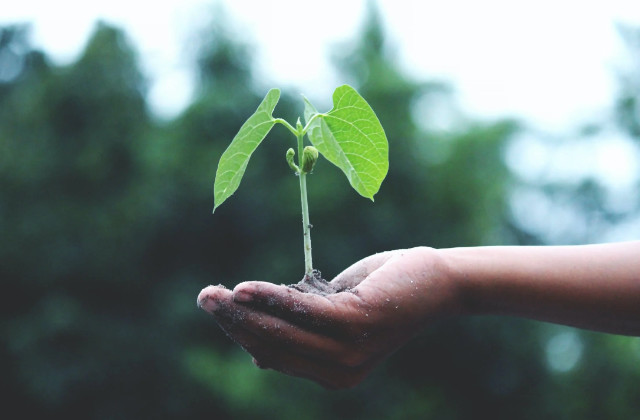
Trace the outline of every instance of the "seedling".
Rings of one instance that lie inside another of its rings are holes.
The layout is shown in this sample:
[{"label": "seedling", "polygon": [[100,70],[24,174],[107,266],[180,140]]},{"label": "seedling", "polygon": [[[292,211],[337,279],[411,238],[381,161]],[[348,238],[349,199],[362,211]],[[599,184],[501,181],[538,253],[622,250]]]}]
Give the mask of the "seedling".
[{"label": "seedling", "polygon": [[[280,96],[279,89],[270,89],[254,114],[248,118],[220,158],[214,184],[214,212],[230,196],[235,192],[239,185],[252,154],[276,123],[284,125],[297,139],[298,163],[293,162],[296,154],[293,148],[288,149],[285,156],[290,167],[299,178],[301,195],[305,264],[305,279],[311,279],[314,275],[310,232],[311,226],[307,198],[306,178],[311,172],[320,154],[343,171],[352,186],[358,193],[372,201],[388,171],[388,144],[384,130],[371,107],[352,86],[342,85],[335,90],[333,96],[333,109],[326,113],[319,113],[308,100],[304,98],[305,107],[304,112],[305,126],[298,117],[295,127],[281,118],[274,118],[272,114]],[[305,146],[304,141],[305,134],[312,145]]]}]

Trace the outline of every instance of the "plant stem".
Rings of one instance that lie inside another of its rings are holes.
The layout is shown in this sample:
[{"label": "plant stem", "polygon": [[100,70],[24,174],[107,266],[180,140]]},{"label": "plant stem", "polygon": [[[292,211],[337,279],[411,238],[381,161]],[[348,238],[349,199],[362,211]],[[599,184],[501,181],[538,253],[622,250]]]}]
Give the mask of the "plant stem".
[{"label": "plant stem", "polygon": [[[301,196],[302,215],[303,223],[304,250],[305,260],[305,278],[310,278],[313,276],[312,255],[311,239],[310,235],[311,225],[309,220],[309,216],[306,183],[306,173],[300,171],[299,173]],[[299,132],[297,135],[298,145],[298,158],[300,161],[303,154],[303,133]]]}]

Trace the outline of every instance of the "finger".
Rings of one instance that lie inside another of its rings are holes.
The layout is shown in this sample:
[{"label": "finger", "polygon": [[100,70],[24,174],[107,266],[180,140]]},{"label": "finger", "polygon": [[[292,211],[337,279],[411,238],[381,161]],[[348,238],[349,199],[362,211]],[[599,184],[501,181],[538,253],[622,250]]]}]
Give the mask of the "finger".
[{"label": "finger", "polygon": [[234,328],[227,333],[249,353],[253,356],[253,364],[262,369],[271,369],[292,376],[299,377],[311,380],[329,389],[349,388],[361,382],[374,365],[360,365],[354,367],[331,361],[314,358],[310,356],[297,353],[290,348],[277,346],[248,331],[241,328]]},{"label": "finger", "polygon": [[[361,381],[371,369],[371,365],[364,365],[364,359],[346,359],[342,356],[349,353],[345,351],[323,353],[319,350],[324,346],[315,346],[310,352],[305,345],[289,345],[290,340],[273,339],[273,335],[265,334],[264,324],[252,316],[251,312],[232,302],[228,297],[229,291],[221,290],[212,290],[215,295],[205,294],[200,301],[203,308],[211,312],[221,327],[230,338],[253,356],[255,364],[260,368],[276,370],[286,374],[312,380],[329,389],[336,389],[352,387]],[[296,342],[307,333],[296,328],[279,336],[283,337],[290,336]],[[339,358],[333,360],[328,356],[332,353]],[[309,343],[308,339],[302,339],[302,343]],[[313,354],[322,356],[315,358]]]},{"label": "finger", "polygon": [[369,256],[355,263],[343,271],[334,278],[331,283],[336,284],[338,290],[344,290],[353,288],[360,283],[392,257],[397,251],[387,251]]},{"label": "finger", "polygon": [[272,369],[287,374],[287,375],[309,379],[319,384],[328,389],[341,389],[350,388],[361,382],[371,370],[373,366],[369,365],[362,365],[354,367],[328,361],[316,359],[279,348],[270,348],[267,346],[256,346],[255,350],[252,354],[254,357],[254,364],[263,369]]},{"label": "finger", "polygon": [[224,317],[218,319],[219,324],[228,336],[245,350],[252,355],[254,364],[262,369],[272,369],[291,376],[306,378],[318,383],[327,389],[340,389],[352,387],[361,382],[372,368],[374,364],[359,361],[355,362],[346,362],[339,360],[330,360],[314,357],[307,354],[298,353],[294,347],[280,345],[243,327],[243,323],[234,322]]},{"label": "finger", "polygon": [[218,287],[210,287],[205,289],[200,293],[199,301],[202,307],[213,315],[226,333],[235,337],[238,330],[246,331],[268,343],[272,346],[292,348],[295,352],[317,358],[336,361],[347,364],[353,364],[364,358],[364,354],[356,349],[358,337],[352,337],[347,341],[341,341],[332,337],[324,331],[320,333],[315,333],[299,327],[285,320],[232,301],[230,290]]},{"label": "finger", "polygon": [[[234,301],[250,304],[278,316],[283,317],[296,324],[322,326],[340,323],[348,322],[354,314],[366,315],[366,309],[361,307],[356,297],[349,293],[338,293],[329,295],[325,297],[319,295],[301,292],[286,286],[263,282],[245,282],[236,286],[233,292]],[[387,251],[370,256],[352,265],[333,279],[331,283],[338,284],[337,290],[348,290],[352,289],[374,272],[397,253],[397,251]]]},{"label": "finger", "polygon": [[328,335],[344,333],[346,324],[356,320],[367,312],[359,306],[359,298],[351,292],[342,292],[326,296],[306,293],[284,286],[280,286],[264,282],[245,282],[236,286],[232,294],[234,301],[246,304],[283,319],[292,324],[311,330],[317,330],[323,327],[323,332]]},{"label": "finger", "polygon": [[231,292],[222,285],[216,286],[210,285],[201,290],[197,298],[197,306],[212,314],[216,312],[221,306],[226,304],[226,302],[231,301]]},{"label": "finger", "polygon": [[363,379],[371,368],[365,365],[353,367],[345,365],[328,360],[318,359],[308,355],[297,353],[289,347],[276,345],[271,341],[263,338],[243,328],[236,323],[229,323],[223,319],[220,324],[226,334],[246,351],[252,355],[254,364],[262,369],[272,369],[291,376],[306,378],[318,383],[326,388],[333,389],[352,387]]},{"label": "finger", "polygon": [[[324,334],[315,333],[291,324],[282,319],[238,305],[238,308],[227,315],[223,314],[217,315],[219,319],[227,325],[227,329],[241,329],[248,332],[274,347],[285,348],[297,353],[319,359],[335,361],[346,364],[354,364],[364,358],[364,354],[355,347],[357,343],[351,340],[344,342]],[[240,311],[241,315],[237,316]]]}]

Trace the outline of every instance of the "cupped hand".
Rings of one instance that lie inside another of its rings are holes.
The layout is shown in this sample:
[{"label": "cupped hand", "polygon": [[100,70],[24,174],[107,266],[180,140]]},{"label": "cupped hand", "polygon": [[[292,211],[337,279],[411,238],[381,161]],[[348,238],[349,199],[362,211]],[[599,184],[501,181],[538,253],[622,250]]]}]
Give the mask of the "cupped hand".
[{"label": "cupped hand", "polygon": [[263,282],[247,282],[237,285],[233,291],[220,286],[210,286],[202,290],[198,298],[198,305],[212,314],[228,335],[252,355],[257,366],[276,370],[291,375],[310,379],[328,388],[349,388],[361,382],[374,367],[390,354],[403,345],[435,318],[454,314],[459,311],[457,288],[437,250],[422,247],[413,249],[389,251],[370,256],[354,264],[331,281],[341,292],[324,296],[301,292],[286,286]]}]

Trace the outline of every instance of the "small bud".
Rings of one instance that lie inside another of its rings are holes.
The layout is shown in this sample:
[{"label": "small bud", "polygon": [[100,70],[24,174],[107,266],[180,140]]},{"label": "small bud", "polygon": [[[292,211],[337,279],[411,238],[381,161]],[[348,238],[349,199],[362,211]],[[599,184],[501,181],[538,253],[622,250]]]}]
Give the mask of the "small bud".
[{"label": "small bud", "polygon": [[296,124],[296,129],[300,134],[301,132],[302,134],[303,126],[299,117],[298,118]]},{"label": "small bud", "polygon": [[303,149],[302,164],[302,172],[307,173],[311,172],[319,156],[318,151],[315,147],[311,146],[307,146]]},{"label": "small bud", "polygon": [[286,153],[286,160],[290,167],[296,174],[300,172],[300,170],[296,164],[295,165],[294,160],[295,152],[293,148],[289,148]]}]

